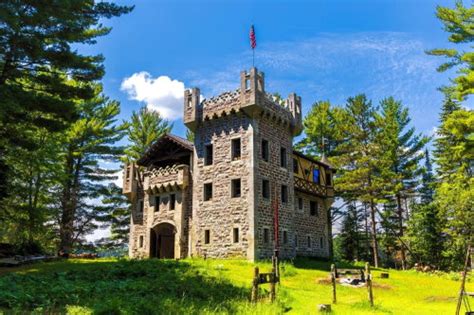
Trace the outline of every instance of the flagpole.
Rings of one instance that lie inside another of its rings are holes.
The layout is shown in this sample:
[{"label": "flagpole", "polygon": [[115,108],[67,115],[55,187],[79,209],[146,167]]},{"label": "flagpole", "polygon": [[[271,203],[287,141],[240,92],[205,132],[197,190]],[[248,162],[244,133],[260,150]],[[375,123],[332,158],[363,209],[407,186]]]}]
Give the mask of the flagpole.
[{"label": "flagpole", "polygon": [[255,49],[254,48],[252,49],[253,55],[253,59],[252,66],[255,67],[255,62],[254,64],[255,58]]}]

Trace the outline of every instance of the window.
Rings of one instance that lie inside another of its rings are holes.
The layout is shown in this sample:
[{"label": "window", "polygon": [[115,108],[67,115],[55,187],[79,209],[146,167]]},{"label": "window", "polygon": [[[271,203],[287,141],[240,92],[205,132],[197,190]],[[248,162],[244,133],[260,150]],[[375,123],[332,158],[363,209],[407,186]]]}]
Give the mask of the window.
[{"label": "window", "polygon": [[307,236],[307,247],[310,248],[311,248],[311,237],[309,236]]},{"label": "window", "polygon": [[144,199],[143,201],[142,199],[138,201],[138,212],[141,213],[143,212],[144,208]]},{"label": "window", "polygon": [[204,232],[204,243],[206,244],[210,244],[210,231],[211,230],[207,229]]},{"label": "window", "polygon": [[233,161],[241,158],[241,139],[239,138],[235,138],[237,139],[232,139],[231,144],[231,157]]},{"label": "window", "polygon": [[171,194],[170,197],[170,208],[168,209],[173,210],[175,209],[176,198],[176,195],[175,194]]},{"label": "window", "polygon": [[140,236],[139,239],[139,247],[142,248],[143,246],[144,241],[144,237],[142,236]]},{"label": "window", "polygon": [[283,232],[283,243],[286,244],[288,243],[288,233],[285,229]]},{"label": "window", "polygon": [[155,212],[159,212],[160,205],[161,201],[160,196],[155,196],[155,205],[154,210]]},{"label": "window", "polygon": [[212,165],[213,163],[213,145],[211,144],[209,144],[205,146],[204,159],[204,165]]},{"label": "window", "polygon": [[282,147],[280,149],[280,166],[284,168],[288,167],[287,166],[287,157],[286,148]]},{"label": "window", "polygon": [[270,197],[270,193],[269,180],[264,179],[263,181],[262,179],[262,197],[266,199],[269,199]]},{"label": "window", "polygon": [[239,241],[239,228],[233,228],[233,243],[238,243]]},{"label": "window", "polygon": [[269,230],[268,228],[264,228],[263,231],[263,240],[265,244],[269,243]]},{"label": "window", "polygon": [[298,245],[298,236],[299,235],[295,234],[295,246],[297,249]]},{"label": "window", "polygon": [[319,169],[314,169],[313,172],[313,181],[314,183],[318,183],[319,185],[320,179],[320,173]]},{"label": "window", "polygon": [[331,180],[331,174],[328,169],[327,171],[326,169],[326,184],[327,186],[331,186],[332,185]]},{"label": "window", "polygon": [[293,172],[296,174],[298,174],[298,160],[295,158],[293,158]]},{"label": "window", "polygon": [[286,185],[282,185],[281,188],[281,202],[283,203],[287,203],[288,201],[288,189]]},{"label": "window", "polygon": [[269,144],[267,140],[263,139],[261,143],[261,152],[262,156],[261,157],[263,160],[268,162],[269,160]]},{"label": "window", "polygon": [[204,184],[204,201],[208,201],[212,200],[212,183],[208,183]]},{"label": "window", "polygon": [[310,201],[310,215],[312,216],[316,216],[318,215],[317,211],[318,213],[318,203],[315,201]]},{"label": "window", "polygon": [[298,198],[298,208],[299,210],[303,210],[303,198],[299,197]]},{"label": "window", "polygon": [[232,179],[231,184],[231,197],[234,198],[241,197],[241,179]]},{"label": "window", "polygon": [[324,248],[324,244],[323,237],[320,237],[320,247],[321,249]]}]

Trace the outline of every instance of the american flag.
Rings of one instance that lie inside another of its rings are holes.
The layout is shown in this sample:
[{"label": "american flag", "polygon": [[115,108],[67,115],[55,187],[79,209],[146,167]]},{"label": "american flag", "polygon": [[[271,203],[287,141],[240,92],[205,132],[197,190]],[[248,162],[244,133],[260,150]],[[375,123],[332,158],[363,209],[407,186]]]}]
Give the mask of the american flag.
[{"label": "american flag", "polygon": [[251,48],[254,49],[256,48],[256,39],[254,27],[255,26],[251,25],[249,36],[250,40]]}]

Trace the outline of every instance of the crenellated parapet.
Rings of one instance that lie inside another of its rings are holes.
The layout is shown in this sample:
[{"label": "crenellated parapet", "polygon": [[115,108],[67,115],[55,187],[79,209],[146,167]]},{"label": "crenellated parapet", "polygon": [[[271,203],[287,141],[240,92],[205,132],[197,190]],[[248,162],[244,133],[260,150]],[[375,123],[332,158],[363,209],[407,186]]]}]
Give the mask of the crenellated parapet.
[{"label": "crenellated parapet", "polygon": [[145,172],[144,177],[144,190],[151,194],[161,193],[178,189],[184,189],[188,186],[190,178],[189,167],[188,165],[180,164],[181,165],[176,165],[159,168],[154,168],[150,170]]},{"label": "crenellated parapet", "polygon": [[249,72],[243,70],[240,75],[240,88],[230,92],[224,92],[218,96],[207,99],[200,102],[200,90],[196,88],[185,91],[184,100],[184,122],[187,127],[195,132],[196,126],[204,121],[221,118],[234,113],[241,113],[253,117],[266,117],[278,123],[288,126],[292,131],[293,135],[297,135],[302,132],[301,98],[292,92],[286,100],[279,100],[274,96],[265,92],[265,87],[264,74],[253,67]]}]

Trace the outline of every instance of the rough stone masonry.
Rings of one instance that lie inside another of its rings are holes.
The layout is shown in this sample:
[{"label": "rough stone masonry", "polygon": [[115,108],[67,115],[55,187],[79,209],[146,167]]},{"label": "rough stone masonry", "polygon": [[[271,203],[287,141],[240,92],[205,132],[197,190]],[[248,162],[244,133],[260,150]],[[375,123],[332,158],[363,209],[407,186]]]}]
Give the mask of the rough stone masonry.
[{"label": "rough stone masonry", "polygon": [[201,100],[200,89],[194,88],[184,92],[184,123],[194,134],[194,142],[170,134],[164,135],[156,141],[136,164],[127,165],[124,171],[123,193],[132,201],[129,250],[130,257],[182,258],[191,256],[227,258],[232,257],[244,257],[250,260],[269,258],[273,253],[275,241],[275,213],[279,213],[278,242],[281,257],[310,256],[329,257],[330,227],[328,221],[328,211],[333,201],[332,177],[335,171],[328,163],[315,160],[293,149],[293,138],[302,132],[301,98],[293,93],[285,100],[265,92],[264,74],[253,67],[249,72],[243,71],[240,75],[240,88],[209,99]]}]

